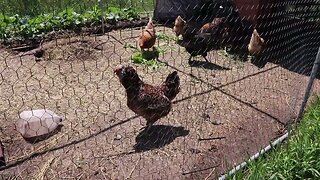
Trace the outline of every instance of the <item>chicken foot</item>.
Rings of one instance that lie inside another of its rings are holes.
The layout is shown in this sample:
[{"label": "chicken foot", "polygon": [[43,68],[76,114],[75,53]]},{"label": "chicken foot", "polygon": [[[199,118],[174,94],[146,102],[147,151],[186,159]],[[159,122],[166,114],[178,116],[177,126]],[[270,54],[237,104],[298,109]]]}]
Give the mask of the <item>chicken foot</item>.
[{"label": "chicken foot", "polygon": [[[201,55],[205,60],[207,63],[211,63],[210,62],[205,55]],[[192,57],[194,56],[190,56],[188,60],[188,63],[191,64],[193,62]]]},{"label": "chicken foot", "polygon": [[151,123],[151,125],[147,125],[139,129],[139,131],[143,130],[144,128],[146,132],[148,132],[152,125]]}]

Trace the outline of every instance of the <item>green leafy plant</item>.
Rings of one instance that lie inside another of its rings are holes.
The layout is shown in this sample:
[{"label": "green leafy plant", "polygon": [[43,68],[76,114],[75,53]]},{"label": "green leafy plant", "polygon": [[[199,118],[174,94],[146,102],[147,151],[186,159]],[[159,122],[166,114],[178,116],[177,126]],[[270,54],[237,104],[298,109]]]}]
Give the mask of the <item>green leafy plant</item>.
[{"label": "green leafy plant", "polygon": [[165,64],[160,62],[159,63],[158,59],[160,51],[158,48],[157,49],[156,47],[154,51],[147,51],[141,52],[137,50],[134,53],[131,57],[133,63],[142,64],[147,66],[153,69],[157,69],[163,65]]},{"label": "green leafy plant", "polygon": [[132,8],[125,8],[123,9],[115,7],[109,7],[106,15],[108,20],[116,21],[121,20],[130,20],[138,19],[140,17],[136,10]]},{"label": "green leafy plant", "polygon": [[161,32],[157,32],[156,35],[157,39],[161,41],[167,41],[165,42],[174,41],[176,40],[176,38],[167,34]]},{"label": "green leafy plant", "polygon": [[155,59],[148,60],[144,58],[144,56],[140,53],[136,53],[138,54],[134,54],[132,57],[133,63],[142,64],[143,64],[153,69],[157,69],[164,64],[162,63],[161,63]]},{"label": "green leafy plant", "polygon": [[[98,6],[94,6],[91,10],[86,11],[80,14],[76,12],[73,8],[68,8],[58,13],[42,14],[36,17],[23,16],[22,17],[17,14],[12,16],[0,15],[0,39],[7,41],[19,40],[23,40],[30,39],[42,36],[47,32],[61,30],[70,29],[81,26],[91,25],[94,23],[100,23],[101,17],[101,11]],[[110,7],[104,15],[108,21],[114,23],[120,20],[131,20],[139,18],[138,14],[135,10],[130,8],[126,9],[122,9]]]},{"label": "green leafy plant", "polygon": [[133,50],[133,54],[131,57],[132,62],[138,64],[142,64],[147,66],[153,69],[157,69],[162,66],[165,64],[163,63],[158,61],[158,56],[159,58],[160,53],[165,53],[167,50],[163,48],[159,47],[155,47],[153,51],[144,51],[142,52],[139,50],[133,45],[129,43],[124,44],[124,48],[132,49]]}]

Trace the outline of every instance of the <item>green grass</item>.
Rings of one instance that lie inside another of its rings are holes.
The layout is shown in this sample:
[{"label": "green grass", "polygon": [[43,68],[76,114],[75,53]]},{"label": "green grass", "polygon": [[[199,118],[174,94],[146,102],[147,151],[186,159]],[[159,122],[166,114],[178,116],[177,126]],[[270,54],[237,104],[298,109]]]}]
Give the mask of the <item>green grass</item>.
[{"label": "green grass", "polygon": [[122,9],[123,8],[125,8],[134,7],[138,12],[142,12],[153,11],[155,4],[155,0],[111,0],[109,1],[108,1],[110,6],[118,7]]},{"label": "green grass", "polygon": [[249,180],[264,179],[320,179],[320,101],[318,96],[317,98],[305,114],[303,119],[287,142],[278,147],[275,147],[272,152],[266,154],[261,158],[249,164],[248,167],[243,170],[238,172],[227,179],[251,179]]},{"label": "green grass", "polygon": [[[0,0],[0,14],[11,16],[17,14],[20,16],[28,16],[35,17],[44,14],[49,13],[56,14],[64,10],[71,8],[75,10],[76,12],[81,14],[98,5],[99,5],[99,0],[81,0],[83,1],[75,0]],[[102,0],[107,7],[115,7],[123,9],[128,8],[132,8],[136,9],[140,12],[148,11],[152,11],[156,0],[106,0]]]}]

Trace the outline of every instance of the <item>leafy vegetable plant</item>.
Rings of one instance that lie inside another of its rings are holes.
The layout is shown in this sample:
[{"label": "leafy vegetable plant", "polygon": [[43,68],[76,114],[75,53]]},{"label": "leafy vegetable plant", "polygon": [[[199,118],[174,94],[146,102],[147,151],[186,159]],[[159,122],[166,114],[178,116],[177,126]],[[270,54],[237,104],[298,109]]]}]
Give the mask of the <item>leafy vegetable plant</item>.
[{"label": "leafy vegetable plant", "polygon": [[[100,7],[96,6],[89,10],[82,13],[77,13],[73,8],[69,8],[59,13],[55,14],[52,13],[48,14],[43,14],[32,18],[28,16],[22,17],[18,15],[10,16],[0,15],[0,39],[7,41],[32,39],[43,36],[47,32],[70,29],[82,26],[86,26],[91,25],[95,23],[100,23],[101,19],[101,12]],[[114,23],[120,20],[130,20],[137,19],[141,16],[132,8],[122,9],[113,7],[109,7],[105,13],[103,14],[108,23]]]},{"label": "leafy vegetable plant", "polygon": [[131,57],[132,62],[138,64],[142,64],[147,66],[153,69],[157,69],[163,65],[165,64],[158,61],[159,54],[163,52],[163,50],[159,48],[155,48],[154,51],[146,51],[142,52],[136,49],[133,45],[127,44],[126,43],[125,48],[130,48],[134,50],[134,52],[132,56]]}]

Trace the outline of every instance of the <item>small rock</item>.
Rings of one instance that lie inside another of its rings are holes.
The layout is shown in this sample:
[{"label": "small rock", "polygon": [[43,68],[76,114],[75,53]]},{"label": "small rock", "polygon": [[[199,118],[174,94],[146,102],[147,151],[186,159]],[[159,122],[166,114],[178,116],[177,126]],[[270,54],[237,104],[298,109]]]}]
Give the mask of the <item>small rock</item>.
[{"label": "small rock", "polygon": [[[249,103],[252,105],[257,105],[259,103],[257,101],[253,101]],[[240,109],[240,108],[239,107],[239,109]]]},{"label": "small rock", "polygon": [[113,139],[115,140],[119,140],[123,137],[122,136],[118,134],[119,135],[115,135],[117,136]]},{"label": "small rock", "polygon": [[207,120],[209,120],[210,119],[210,115],[206,113],[205,113],[201,116]]},{"label": "small rock", "polygon": [[103,50],[103,46],[102,45],[98,45],[94,47],[94,49],[102,51]]},{"label": "small rock", "polygon": [[223,123],[222,120],[218,119],[214,119],[216,120],[211,120],[212,124],[217,125],[219,125]]},{"label": "small rock", "polygon": [[106,173],[106,168],[104,167],[102,167],[101,171],[104,173]]},{"label": "small rock", "polygon": [[41,58],[35,58],[35,61],[38,62],[42,60]]},{"label": "small rock", "polygon": [[209,151],[214,152],[216,152],[218,149],[216,145],[212,145],[209,149]]},{"label": "small rock", "polygon": [[188,150],[193,154],[197,154],[202,152],[198,149],[192,148],[191,148]]}]

